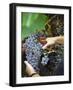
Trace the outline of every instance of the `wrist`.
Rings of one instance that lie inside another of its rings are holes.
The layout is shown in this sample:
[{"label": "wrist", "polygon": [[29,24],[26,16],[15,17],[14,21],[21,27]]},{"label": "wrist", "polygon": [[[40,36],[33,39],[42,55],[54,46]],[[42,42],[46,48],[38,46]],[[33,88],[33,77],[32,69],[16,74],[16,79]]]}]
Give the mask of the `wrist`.
[{"label": "wrist", "polygon": [[34,73],[33,73],[29,76],[31,77],[35,77],[40,75],[36,72]]}]

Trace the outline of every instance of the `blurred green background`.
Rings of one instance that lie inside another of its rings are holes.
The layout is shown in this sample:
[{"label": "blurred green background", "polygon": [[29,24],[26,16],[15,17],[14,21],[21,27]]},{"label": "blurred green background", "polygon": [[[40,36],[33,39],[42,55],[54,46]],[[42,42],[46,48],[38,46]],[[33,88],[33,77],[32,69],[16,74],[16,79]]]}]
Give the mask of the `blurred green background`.
[{"label": "blurred green background", "polygon": [[26,13],[22,12],[21,15],[21,27],[22,31],[21,32],[21,36],[22,40],[26,37],[28,37],[31,33],[35,33],[38,29],[38,31],[41,30],[45,29],[45,24],[48,18],[49,17],[44,14],[38,13]]}]

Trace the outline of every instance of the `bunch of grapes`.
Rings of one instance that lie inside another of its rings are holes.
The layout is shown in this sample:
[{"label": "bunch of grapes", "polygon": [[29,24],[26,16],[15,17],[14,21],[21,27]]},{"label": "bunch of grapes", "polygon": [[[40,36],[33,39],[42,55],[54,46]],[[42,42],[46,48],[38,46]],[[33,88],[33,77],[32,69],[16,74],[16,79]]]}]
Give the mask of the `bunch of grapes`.
[{"label": "bunch of grapes", "polygon": [[[64,73],[63,69],[64,71],[64,64],[61,62],[64,62],[64,45],[57,45],[54,49],[56,50],[53,52],[47,53],[49,52],[44,53],[44,51],[41,57],[41,61],[39,67],[40,65],[40,75],[47,76],[56,75],[60,75],[58,74],[63,75]],[[59,66],[62,66],[62,68],[59,68]],[[58,73],[57,71],[58,69]],[[61,69],[61,73],[60,71]]]},{"label": "bunch of grapes", "polygon": [[38,38],[36,34],[32,34],[34,35],[31,35],[27,38],[29,39],[26,39],[25,43],[26,51],[25,52],[27,61],[31,64],[36,71],[40,71],[39,70],[38,64],[40,60],[40,56],[42,55],[42,44],[38,42],[37,38]]}]

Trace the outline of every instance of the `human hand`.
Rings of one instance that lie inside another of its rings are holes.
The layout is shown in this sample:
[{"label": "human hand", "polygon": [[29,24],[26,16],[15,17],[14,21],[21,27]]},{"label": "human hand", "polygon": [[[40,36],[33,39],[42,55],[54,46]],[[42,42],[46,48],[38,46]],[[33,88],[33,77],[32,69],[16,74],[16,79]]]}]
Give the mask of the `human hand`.
[{"label": "human hand", "polygon": [[46,38],[45,41],[47,42],[42,48],[42,49],[46,49],[47,47],[52,46],[56,44],[64,44],[64,37],[62,36],[57,36],[59,37],[54,37]]},{"label": "human hand", "polygon": [[31,64],[28,63],[28,61],[24,61],[24,62],[26,65],[26,72],[28,75],[29,76],[33,75],[31,76],[35,77],[40,75],[34,70],[34,69]]}]

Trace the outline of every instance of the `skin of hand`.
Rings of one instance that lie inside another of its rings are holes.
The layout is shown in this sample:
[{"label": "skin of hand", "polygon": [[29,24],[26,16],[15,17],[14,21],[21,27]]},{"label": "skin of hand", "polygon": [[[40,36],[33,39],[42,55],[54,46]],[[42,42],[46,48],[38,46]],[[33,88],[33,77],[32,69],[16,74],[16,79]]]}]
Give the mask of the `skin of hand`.
[{"label": "skin of hand", "polygon": [[51,46],[55,44],[64,44],[64,36],[57,36],[59,37],[54,37],[46,38],[47,43],[41,48],[44,49],[45,49],[49,46]]},{"label": "skin of hand", "polygon": [[[26,65],[26,72],[30,77],[33,73],[37,73],[36,72],[32,66],[27,62],[29,61],[24,61],[24,62]],[[32,76],[34,77],[39,76],[39,74],[35,74],[35,75]]]}]

